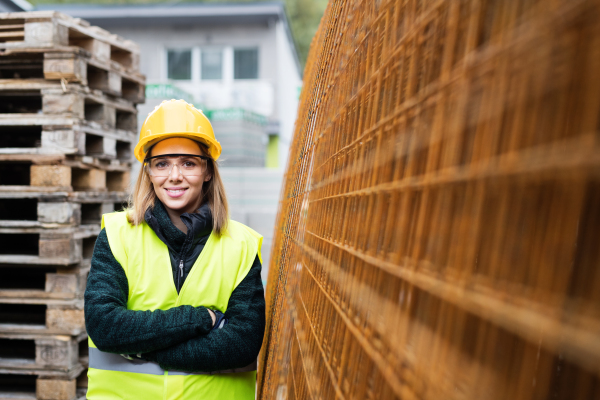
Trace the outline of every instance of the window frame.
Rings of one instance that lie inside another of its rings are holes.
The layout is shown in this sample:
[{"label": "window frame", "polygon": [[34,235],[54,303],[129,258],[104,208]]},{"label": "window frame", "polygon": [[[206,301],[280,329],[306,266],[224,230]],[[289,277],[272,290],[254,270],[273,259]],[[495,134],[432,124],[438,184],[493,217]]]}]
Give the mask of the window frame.
[{"label": "window frame", "polygon": [[[251,47],[250,46],[246,47],[233,47],[233,81],[254,81],[260,79],[260,46],[255,46]],[[236,78],[236,52],[245,50],[254,50],[256,53],[256,78]]]},{"label": "window frame", "polygon": [[[166,80],[173,81],[178,81],[189,82],[193,81],[194,77],[194,72],[193,74],[194,66],[194,46],[189,47],[180,47],[170,48],[166,47],[164,52],[165,56],[165,72]],[[170,76],[169,61],[169,52],[184,52],[188,51],[190,55],[189,68],[189,78],[173,78]]]},{"label": "window frame", "polygon": [[[260,63],[261,47],[257,45],[235,47],[231,45],[189,45],[168,47],[168,45],[161,45],[160,60],[162,80],[168,82],[177,82],[188,83],[196,85],[201,83],[210,84],[221,84],[230,85],[236,82],[249,82],[261,80],[260,69]],[[191,51],[191,74],[190,79],[174,79],[169,77],[169,51]],[[256,74],[256,78],[235,78],[235,50],[255,50],[257,55]],[[221,50],[221,79],[202,79],[202,50]]]},{"label": "window frame", "polygon": [[[197,46],[199,50],[200,57],[199,64],[199,80],[207,82],[217,82],[221,81],[221,82],[225,80],[225,70],[224,66],[225,52],[226,47],[222,46],[218,47],[216,46]],[[218,51],[220,54],[220,78],[203,78],[204,68],[203,61],[204,59],[204,51]]]}]

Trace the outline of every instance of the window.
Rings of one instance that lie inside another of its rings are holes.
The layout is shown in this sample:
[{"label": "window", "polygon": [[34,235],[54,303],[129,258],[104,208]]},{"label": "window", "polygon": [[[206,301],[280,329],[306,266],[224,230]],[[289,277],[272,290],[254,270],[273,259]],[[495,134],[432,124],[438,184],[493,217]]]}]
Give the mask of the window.
[{"label": "window", "polygon": [[202,50],[201,55],[201,79],[206,80],[218,80],[222,79],[222,50]]},{"label": "window", "polygon": [[191,54],[192,54],[191,50],[168,50],[167,54],[168,74],[168,79],[179,80],[191,80]]},{"label": "window", "polygon": [[234,49],[234,79],[258,79],[258,49]]}]

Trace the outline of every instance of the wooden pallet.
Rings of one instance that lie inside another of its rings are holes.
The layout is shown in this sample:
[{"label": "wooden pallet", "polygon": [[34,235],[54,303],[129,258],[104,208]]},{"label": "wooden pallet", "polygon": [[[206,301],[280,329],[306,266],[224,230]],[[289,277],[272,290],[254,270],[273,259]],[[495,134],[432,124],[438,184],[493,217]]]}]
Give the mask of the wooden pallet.
[{"label": "wooden pallet", "polygon": [[96,237],[100,230],[100,225],[86,225],[78,227],[74,227],[50,229],[35,227],[0,227],[0,264],[56,265],[68,266],[78,264],[83,260],[91,258]]},{"label": "wooden pallet", "polygon": [[13,125],[20,120],[11,119],[11,125],[3,125],[0,119],[0,132],[6,132],[6,135],[0,134],[0,142],[6,146],[0,148],[0,155],[24,154],[39,155],[66,155],[89,156],[96,159],[109,160],[117,160],[123,163],[130,163],[133,146],[131,139],[133,135],[127,131],[121,134],[114,131],[106,130],[87,125],[78,124],[72,120],[66,120],[67,123],[73,123],[73,125]]},{"label": "wooden pallet", "polygon": [[0,400],[85,400],[87,388],[87,370],[85,370],[75,379],[59,379],[33,375],[0,375]]},{"label": "wooden pallet", "polygon": [[87,357],[87,334],[83,333],[77,336],[57,335],[17,334],[0,333],[0,374],[10,371],[20,371],[31,374],[59,377],[65,378],[78,375],[84,369],[80,361],[80,352],[83,357]]},{"label": "wooden pallet", "polygon": [[0,82],[0,154],[67,154],[88,155],[105,159],[117,159],[127,162],[131,161],[131,153],[137,130],[137,113],[134,105],[129,102],[110,98],[98,91],[92,91],[79,85],[71,85],[65,90],[58,84],[50,85],[44,82],[22,84],[8,80]]},{"label": "wooden pallet", "polygon": [[73,82],[78,82],[91,88],[115,96],[124,98],[135,103],[144,103],[145,79],[143,75],[114,68],[113,64],[100,62],[92,58],[86,57],[84,53],[76,49],[49,50],[44,48],[10,49],[0,50],[0,79],[45,79],[64,83]]},{"label": "wooden pallet", "polygon": [[51,192],[43,190],[41,191],[26,191],[22,192],[7,190],[0,192],[0,199],[37,199],[43,202],[61,202],[66,201],[84,204],[93,203],[109,203],[111,202],[115,204],[115,209],[121,210],[123,208],[127,198],[126,194],[122,192],[94,191],[82,192],[77,192],[57,191]]},{"label": "wooden pallet", "polygon": [[63,196],[47,199],[25,196],[14,198],[0,198],[0,227],[36,227],[47,228],[86,225],[99,225],[103,214],[123,209],[123,200],[117,202],[111,201],[89,201],[84,203],[69,201]]},{"label": "wooden pallet", "polygon": [[75,118],[58,116],[21,115],[4,119],[0,118],[0,143],[4,146],[0,147],[0,154],[45,154],[86,155],[107,160],[115,159],[124,162],[130,162],[133,145],[132,139],[134,135],[126,130],[122,132],[100,128],[93,123],[83,123]]},{"label": "wooden pallet", "polygon": [[[24,310],[37,316],[32,320],[22,322],[27,324],[44,325],[48,328],[53,328],[54,324],[47,324],[48,319],[42,319],[45,309],[61,309],[65,307],[72,310],[72,305],[69,301],[82,300],[90,267],[90,260],[88,258],[72,267],[56,266],[32,266],[13,264],[0,264],[0,299],[7,304],[11,304],[20,302],[24,304],[41,304],[41,306],[25,307],[31,310]],[[20,320],[11,319],[9,314],[5,318],[0,318],[0,324],[17,324]],[[53,332],[63,334],[65,330]]]},{"label": "wooden pallet", "polygon": [[102,214],[122,208],[129,187],[132,149],[137,137],[137,104],[145,100],[145,77],[139,73],[139,46],[85,22],[54,12],[0,13],[0,399],[84,400],[86,391],[88,359],[83,307],[83,295]]},{"label": "wooden pallet", "polygon": [[[66,92],[56,87],[38,90],[3,90],[4,86],[0,82],[0,104],[17,108],[12,110],[0,105],[0,154],[65,154],[88,155],[105,159],[117,159],[127,162],[131,160],[131,153],[137,130],[136,109],[131,103],[110,99],[98,92],[94,93],[76,90]],[[19,104],[28,105],[20,108]]]},{"label": "wooden pallet", "polygon": [[[11,192],[15,193],[32,191],[37,192],[59,192],[82,191],[104,192],[105,191],[122,192],[126,191],[130,184],[129,175],[130,177],[129,166],[125,164],[100,163],[93,159],[89,160],[77,160],[63,159],[60,163],[48,162],[49,157],[42,160],[34,155],[0,155],[0,192]],[[51,165],[38,165],[39,162],[45,162]]]},{"label": "wooden pallet", "polygon": [[[45,292],[39,291],[0,290],[0,338],[13,338],[20,335],[33,335],[40,337],[51,335],[64,335],[77,336],[85,333],[85,326],[83,304],[83,289],[85,281],[82,286],[80,276],[86,277],[89,270],[81,270],[82,274],[62,275],[58,274],[48,275],[48,285],[53,284],[52,288],[58,290],[68,289],[77,291],[75,295],[79,298],[60,299],[60,293]],[[71,276],[78,287],[70,288]],[[46,297],[35,297],[37,295],[42,295]]]},{"label": "wooden pallet", "polygon": [[46,52],[44,55],[43,70],[44,79],[55,80],[59,80],[64,79],[70,82],[81,82],[93,89],[100,90],[106,93],[116,96],[121,96],[126,99],[135,103],[143,103],[145,100],[145,78],[140,74],[135,74],[124,71],[116,70],[110,65],[88,58],[79,55],[73,52]]},{"label": "wooden pallet", "polygon": [[87,352],[87,335],[83,334],[72,338],[57,336],[49,338],[37,338],[33,336],[23,336],[12,340],[0,339],[0,342],[9,343],[12,347],[11,351],[13,355],[21,355],[27,358],[0,359],[0,400],[68,400],[85,400],[88,383],[87,376],[88,357]]},{"label": "wooden pallet", "polygon": [[133,42],[126,40],[99,27],[92,26],[86,21],[51,11],[39,11],[37,12],[1,13],[0,18],[0,48],[7,49],[13,49],[37,47],[47,48],[66,47],[74,47],[86,52],[90,57],[103,62],[115,64],[123,70],[138,71],[139,67],[140,50],[138,45]]},{"label": "wooden pallet", "polygon": [[96,122],[100,127],[137,132],[137,111],[133,103],[119,98],[109,97],[99,90],[94,90],[76,83],[65,85],[40,79],[22,80],[7,79],[0,81],[0,113],[5,119],[15,115],[25,114],[68,115],[91,122]]}]

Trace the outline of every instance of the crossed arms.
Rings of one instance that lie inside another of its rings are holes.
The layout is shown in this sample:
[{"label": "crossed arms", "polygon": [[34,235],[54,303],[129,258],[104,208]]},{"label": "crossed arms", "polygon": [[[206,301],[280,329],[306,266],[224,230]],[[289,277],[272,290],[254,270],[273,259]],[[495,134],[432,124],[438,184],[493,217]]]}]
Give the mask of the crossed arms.
[{"label": "crossed arms", "polygon": [[265,310],[264,293],[260,275],[261,269],[260,261],[257,256],[248,274],[231,294],[225,315],[229,322],[220,329],[211,330],[213,321],[206,307],[179,306],[168,310],[143,311],[127,310],[129,288],[124,270],[112,254],[104,228],[96,242],[85,294],[85,315],[87,332],[100,351],[122,354],[142,354],[144,358],[156,362],[164,369],[198,372],[204,372],[244,367],[255,360],[261,347],[265,323]]}]

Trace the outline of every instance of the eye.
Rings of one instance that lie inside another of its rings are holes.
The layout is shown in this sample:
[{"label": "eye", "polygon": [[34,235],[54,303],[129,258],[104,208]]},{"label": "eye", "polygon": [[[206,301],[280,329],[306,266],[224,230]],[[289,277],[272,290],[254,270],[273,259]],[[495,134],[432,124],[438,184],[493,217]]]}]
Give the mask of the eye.
[{"label": "eye", "polygon": [[167,161],[163,160],[159,160],[155,162],[154,167],[157,168],[161,169],[165,169],[169,167],[169,163]]},{"label": "eye", "polygon": [[188,160],[184,161],[183,160],[182,166],[185,168],[192,168],[196,167],[197,164],[194,161]]}]

